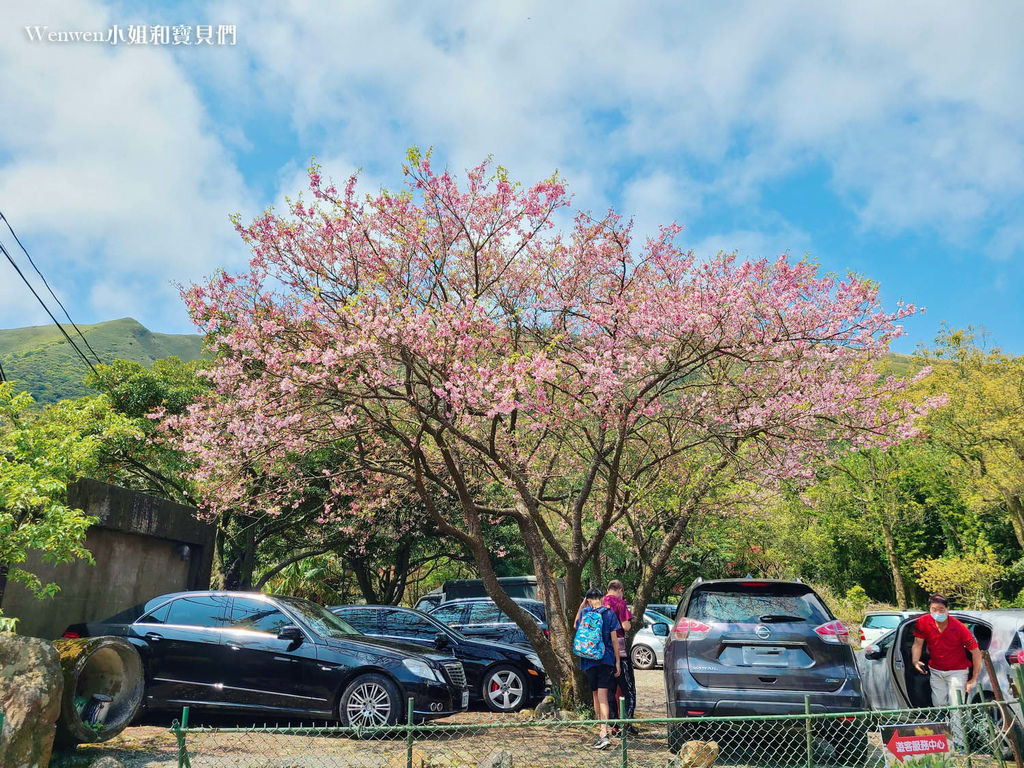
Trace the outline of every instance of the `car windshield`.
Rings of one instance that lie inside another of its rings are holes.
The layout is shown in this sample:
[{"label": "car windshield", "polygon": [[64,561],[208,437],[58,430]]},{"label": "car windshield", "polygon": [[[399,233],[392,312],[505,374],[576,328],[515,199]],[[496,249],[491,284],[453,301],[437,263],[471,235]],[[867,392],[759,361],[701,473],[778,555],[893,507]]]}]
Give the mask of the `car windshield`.
[{"label": "car windshield", "polygon": [[805,591],[800,592],[784,587],[773,587],[766,589],[753,587],[736,589],[708,589],[698,591],[692,598],[687,611],[688,616],[703,622],[736,623],[802,622],[807,621],[816,625],[829,621],[828,614],[813,593]]},{"label": "car windshield", "polygon": [[862,626],[866,628],[879,629],[892,629],[897,627],[903,619],[903,616],[898,614],[877,614],[875,615],[870,615],[866,617]]},{"label": "car windshield", "polygon": [[341,637],[362,634],[342,619],[323,607],[309,601],[287,597],[277,597],[276,599],[300,615],[304,622],[317,634],[323,637]]}]

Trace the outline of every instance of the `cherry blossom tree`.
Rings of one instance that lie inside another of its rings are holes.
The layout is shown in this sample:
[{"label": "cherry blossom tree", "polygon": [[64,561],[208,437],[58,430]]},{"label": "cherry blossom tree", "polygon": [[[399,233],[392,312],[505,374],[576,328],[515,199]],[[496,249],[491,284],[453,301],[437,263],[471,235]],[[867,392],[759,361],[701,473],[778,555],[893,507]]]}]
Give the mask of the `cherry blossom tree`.
[{"label": "cherry blossom tree", "polygon": [[[440,532],[463,543],[471,552],[489,595],[525,630],[563,697],[576,696],[571,622],[580,601],[582,572],[614,525],[644,524],[646,508],[666,527],[656,557],[666,559],[703,500],[723,483],[751,477],[763,482],[806,476],[813,462],[839,451],[892,444],[915,433],[914,419],[927,408],[902,397],[907,382],[879,378],[872,367],[915,307],[880,308],[877,285],[857,277],[822,274],[814,263],[787,258],[746,262],[725,254],[703,261],[675,245],[681,228],[671,224],[641,245],[634,244],[630,225],[612,211],[598,218],[580,211],[560,229],[554,222],[572,203],[557,175],[528,187],[511,182],[506,171],[487,162],[469,171],[463,182],[411,149],[403,189],[359,197],[354,176],[341,191],[310,170],[312,201],[297,200],[285,216],[270,210],[238,230],[253,252],[247,272],[221,275],[182,291],[191,315],[219,350],[209,375],[216,390],[171,426],[199,463],[194,477],[210,510],[228,509],[247,496],[254,478],[275,477],[261,498],[270,512],[303,502],[303,482],[283,470],[295,456],[343,440],[352,445],[350,460],[324,472],[331,489],[320,516],[321,525],[353,525],[413,490]],[[507,518],[516,521],[547,605],[550,640],[500,587],[492,567],[486,537],[489,526]],[[670,511],[650,500],[668,482],[678,486]],[[565,577],[564,601],[553,580]]]}]

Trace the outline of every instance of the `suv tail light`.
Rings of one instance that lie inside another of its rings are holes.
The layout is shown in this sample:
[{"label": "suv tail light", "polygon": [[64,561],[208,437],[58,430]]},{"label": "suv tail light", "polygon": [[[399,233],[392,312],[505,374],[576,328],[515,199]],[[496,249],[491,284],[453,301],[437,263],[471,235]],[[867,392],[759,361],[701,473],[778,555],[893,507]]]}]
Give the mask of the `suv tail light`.
[{"label": "suv tail light", "polygon": [[62,636],[62,638],[77,639],[81,636],[76,632],[70,631],[66,631]]},{"label": "suv tail light", "polygon": [[1024,649],[1013,650],[1007,651],[1005,655],[1006,661],[1010,664],[1024,664]]},{"label": "suv tail light", "polygon": [[863,645],[866,641],[866,637],[862,628],[860,631],[860,641]]},{"label": "suv tail light", "polygon": [[833,644],[850,644],[849,631],[838,619],[815,628],[815,631],[823,641]]},{"label": "suv tail light", "polygon": [[672,632],[673,638],[677,640],[701,640],[707,637],[713,627],[693,619],[682,616],[676,624]]}]

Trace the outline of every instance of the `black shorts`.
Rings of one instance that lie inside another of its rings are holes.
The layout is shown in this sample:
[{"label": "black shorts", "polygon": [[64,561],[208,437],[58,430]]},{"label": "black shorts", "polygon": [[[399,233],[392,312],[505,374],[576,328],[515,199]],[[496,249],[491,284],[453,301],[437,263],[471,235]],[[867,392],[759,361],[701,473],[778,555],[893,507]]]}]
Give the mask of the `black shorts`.
[{"label": "black shorts", "polygon": [[599,689],[611,689],[615,687],[615,667],[610,665],[601,664],[589,668],[584,671],[591,691],[595,691]]}]

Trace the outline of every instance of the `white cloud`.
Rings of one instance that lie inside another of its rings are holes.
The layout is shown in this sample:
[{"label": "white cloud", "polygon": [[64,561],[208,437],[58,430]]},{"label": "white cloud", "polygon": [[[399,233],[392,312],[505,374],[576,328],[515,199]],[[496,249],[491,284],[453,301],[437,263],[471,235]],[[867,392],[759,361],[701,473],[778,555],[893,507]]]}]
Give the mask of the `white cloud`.
[{"label": "white cloud", "polygon": [[798,260],[811,251],[811,237],[806,233],[782,222],[774,225],[767,224],[761,229],[740,229],[707,235],[699,240],[685,244],[687,249],[692,249],[696,257],[703,259],[712,258],[720,252],[735,253],[742,259],[758,260],[763,259],[773,260],[787,252],[792,260]]},{"label": "white cloud", "polygon": [[[1024,74],[1023,18],[1011,0],[979,4],[938,2],[815,4],[806,2],[628,5],[614,2],[481,4],[462,0],[444,6],[363,0],[339,4],[222,2],[197,9],[188,21],[236,24],[237,46],[176,57],[172,51],[28,43],[23,24],[92,29],[126,22],[98,0],[32,3],[6,4],[5,25],[0,31],[0,92],[10,119],[0,135],[0,204],[25,235],[46,237],[41,260],[75,267],[50,278],[79,311],[103,320],[143,293],[147,322],[179,324],[183,313],[168,280],[190,280],[245,255],[225,217],[238,209],[245,215],[307,188],[304,156],[283,163],[265,201],[252,198],[230,152],[250,152],[253,140],[243,129],[268,115],[290,124],[301,152],[314,151],[338,184],[357,166],[365,166],[363,187],[394,186],[407,143],[436,144],[438,156],[459,171],[491,154],[523,181],[541,179],[558,167],[582,207],[601,212],[612,202],[645,234],[674,219],[687,226],[726,207],[742,215],[722,235],[700,239],[699,250],[739,250],[742,255],[802,254],[810,245],[810,235],[773,212],[773,185],[808,168],[824,168],[838,196],[857,214],[865,232],[892,234],[929,227],[956,244],[1010,221],[1024,191],[1024,102],[1017,93]],[[1008,260],[1022,248],[1011,223],[991,239],[991,256]],[[0,325],[18,324],[26,309],[0,304]],[[212,122],[209,93],[223,104],[221,124]],[[77,290],[77,282],[102,278],[96,290]]]},{"label": "white cloud", "polygon": [[1020,15],[1011,1],[979,5],[953,2],[892,4],[726,3],[713,6],[518,3],[499,6],[456,2],[439,16],[432,7],[383,2],[318,8],[301,2],[276,5],[231,3],[220,5],[216,15],[239,17],[260,89],[291,114],[299,131],[324,133],[330,150],[351,157],[398,158],[407,138],[437,145],[458,169],[492,153],[523,179],[540,178],[557,165],[571,181],[585,174],[590,207],[620,197],[618,164],[632,163],[673,177],[681,197],[667,208],[692,211],[693,165],[706,164],[704,194],[757,204],[764,185],[814,162],[830,167],[836,189],[858,213],[866,229],[893,232],[922,227],[974,226],[1024,191],[1024,102],[1016,96],[1024,69]]},{"label": "white cloud", "polygon": [[[72,315],[82,321],[136,314],[144,323],[185,327],[184,311],[170,281],[197,278],[221,264],[237,261],[243,250],[227,218],[231,212],[252,207],[242,179],[221,142],[214,136],[200,96],[167,50],[139,46],[29,42],[24,25],[47,25],[54,30],[106,30],[111,24],[136,22],[115,16],[95,1],[6,4],[5,23],[0,31],[0,86],[6,113],[15,116],[0,134],[0,203],[53,285],[60,288]],[[23,321],[20,312],[0,309],[0,325],[17,325]],[[81,291],[76,279],[100,279],[105,290]]]}]

